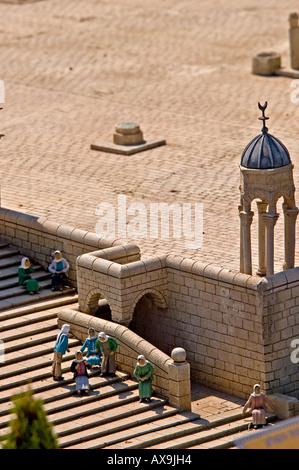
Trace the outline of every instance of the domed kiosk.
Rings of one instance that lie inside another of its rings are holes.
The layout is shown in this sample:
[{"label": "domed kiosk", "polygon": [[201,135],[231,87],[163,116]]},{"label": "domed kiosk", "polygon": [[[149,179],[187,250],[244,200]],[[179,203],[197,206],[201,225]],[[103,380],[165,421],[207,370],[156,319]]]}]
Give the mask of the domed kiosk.
[{"label": "domed kiosk", "polygon": [[251,236],[251,224],[254,213],[251,209],[252,200],[257,199],[258,214],[259,264],[257,274],[262,276],[274,274],[274,228],[279,215],[277,211],[277,202],[280,197],[284,198],[283,206],[284,218],[285,258],[283,269],[289,269],[294,267],[295,239],[295,225],[298,212],[294,197],[295,189],[293,179],[293,167],[288,150],[280,140],[268,133],[265,123],[269,118],[265,116],[267,101],[263,106],[258,102],[259,109],[263,112],[259,119],[263,121],[262,133],[251,140],[242,153],[240,167],[240,188],[241,196],[239,209],[240,221],[240,272],[252,275]]}]

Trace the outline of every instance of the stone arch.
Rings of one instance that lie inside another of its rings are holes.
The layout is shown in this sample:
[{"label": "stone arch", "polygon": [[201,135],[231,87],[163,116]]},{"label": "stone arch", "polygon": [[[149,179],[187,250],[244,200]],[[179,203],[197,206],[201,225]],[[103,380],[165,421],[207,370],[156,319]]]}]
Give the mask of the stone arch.
[{"label": "stone arch", "polygon": [[164,293],[156,289],[145,289],[136,296],[135,299],[129,328],[137,334],[167,354],[169,354],[175,345],[174,342],[169,341],[169,334],[167,337],[168,324],[169,320],[167,315],[165,315],[165,309],[168,308],[168,302]]},{"label": "stone arch", "polygon": [[137,294],[132,304],[133,305],[132,312],[133,313],[137,304],[142,297],[146,296],[151,299],[155,304],[161,308],[166,308],[168,307],[168,303],[167,299],[164,294],[161,293],[158,289],[154,288],[147,288],[149,289],[145,289]]},{"label": "stone arch", "polygon": [[84,306],[80,306],[81,311],[93,315],[98,311],[99,307],[99,301],[102,300],[106,300],[111,310],[112,310],[112,303],[107,295],[102,293],[98,288],[94,288],[89,291],[84,300]]}]

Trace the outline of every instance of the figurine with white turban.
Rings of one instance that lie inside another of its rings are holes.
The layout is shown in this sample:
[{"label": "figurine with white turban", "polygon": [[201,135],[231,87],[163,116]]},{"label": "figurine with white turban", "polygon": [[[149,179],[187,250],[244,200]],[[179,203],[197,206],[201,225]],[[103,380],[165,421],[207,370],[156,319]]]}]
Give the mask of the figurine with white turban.
[{"label": "figurine with white turban", "polygon": [[116,367],[115,362],[115,353],[117,349],[118,345],[115,339],[109,336],[104,332],[101,332],[98,334],[98,338],[95,345],[95,352],[98,353],[99,349],[102,353],[101,372],[102,377],[106,375],[115,376]]},{"label": "figurine with white turban", "polygon": [[154,368],[152,364],[148,361],[146,359],[144,355],[139,355],[137,359],[137,363],[133,374],[137,379],[139,383],[139,394],[140,402],[151,402],[152,387],[153,373]]}]

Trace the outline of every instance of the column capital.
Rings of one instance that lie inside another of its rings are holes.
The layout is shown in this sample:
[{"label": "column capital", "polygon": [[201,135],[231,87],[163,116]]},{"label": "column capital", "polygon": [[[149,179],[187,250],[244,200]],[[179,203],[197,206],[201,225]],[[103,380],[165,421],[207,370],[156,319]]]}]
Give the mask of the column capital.
[{"label": "column capital", "polygon": [[290,208],[292,209],[286,208],[284,210],[285,214],[291,219],[295,221],[298,215],[299,211],[299,210],[296,206],[296,208]]},{"label": "column capital", "polygon": [[243,225],[251,225],[254,213],[253,211],[247,211],[249,212],[241,211],[240,210],[239,215],[240,217]]},{"label": "column capital", "polygon": [[275,213],[270,213],[266,212],[262,215],[265,225],[270,227],[270,226],[274,227],[276,223],[279,216],[279,214]]},{"label": "column capital", "polygon": [[258,213],[261,214],[265,213],[268,205],[269,204],[262,201],[257,201],[257,203]]}]

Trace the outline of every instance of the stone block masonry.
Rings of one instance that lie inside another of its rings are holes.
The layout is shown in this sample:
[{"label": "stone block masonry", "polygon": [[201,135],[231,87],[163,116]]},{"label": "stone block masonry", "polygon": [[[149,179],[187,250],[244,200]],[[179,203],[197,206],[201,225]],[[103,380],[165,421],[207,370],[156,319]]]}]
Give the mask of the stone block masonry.
[{"label": "stone block masonry", "polygon": [[[180,347],[185,349],[193,381],[245,399],[252,390],[253,384],[259,382],[266,393],[278,393],[299,397],[298,365],[291,358],[291,342],[297,339],[299,334],[297,318],[299,302],[299,267],[265,277],[254,276],[181,257],[169,255],[142,260],[138,246],[100,237],[98,235],[5,209],[0,209],[0,238],[20,248],[21,252],[47,266],[51,259],[51,250],[60,249],[71,264],[70,278],[78,290],[80,312],[93,315],[100,300],[105,298],[111,310],[111,318],[115,325],[129,329],[170,357],[173,348]],[[130,352],[124,353],[123,364],[130,362]]]}]

